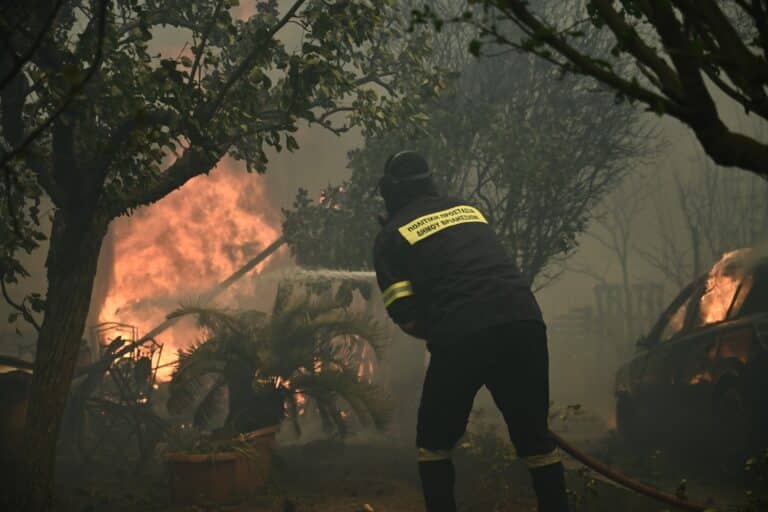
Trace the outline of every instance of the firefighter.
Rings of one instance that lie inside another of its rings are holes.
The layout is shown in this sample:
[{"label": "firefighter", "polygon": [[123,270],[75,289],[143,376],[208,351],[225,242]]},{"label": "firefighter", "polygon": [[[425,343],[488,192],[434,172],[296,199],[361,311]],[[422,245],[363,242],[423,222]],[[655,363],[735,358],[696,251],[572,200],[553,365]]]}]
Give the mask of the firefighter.
[{"label": "firefighter", "polygon": [[428,512],[455,512],[454,471],[450,453],[465,431],[475,396],[482,386],[486,386],[503,415],[518,455],[526,462],[531,474],[540,512],[563,512],[568,510],[563,467],[554,443],[548,434],[548,359],[546,331],[539,307],[530,289],[503,248],[482,212],[464,201],[438,194],[426,161],[415,151],[402,151],[388,158],[379,187],[388,214],[375,241],[374,260],[377,279],[389,315],[407,333],[426,340],[430,356],[418,412],[417,439],[420,478]]}]

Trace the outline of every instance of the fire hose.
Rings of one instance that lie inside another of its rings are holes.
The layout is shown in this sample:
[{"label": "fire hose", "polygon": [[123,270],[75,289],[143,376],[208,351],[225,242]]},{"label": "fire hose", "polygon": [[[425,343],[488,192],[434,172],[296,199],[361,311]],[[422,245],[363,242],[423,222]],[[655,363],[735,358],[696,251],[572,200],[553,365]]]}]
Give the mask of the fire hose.
[{"label": "fire hose", "polygon": [[686,501],[677,496],[670,494],[648,485],[613,469],[596,459],[588,455],[577,448],[550,430],[550,436],[559,447],[566,453],[586,466],[626,488],[679,509],[684,510],[698,512],[703,512],[711,509],[711,508]]}]

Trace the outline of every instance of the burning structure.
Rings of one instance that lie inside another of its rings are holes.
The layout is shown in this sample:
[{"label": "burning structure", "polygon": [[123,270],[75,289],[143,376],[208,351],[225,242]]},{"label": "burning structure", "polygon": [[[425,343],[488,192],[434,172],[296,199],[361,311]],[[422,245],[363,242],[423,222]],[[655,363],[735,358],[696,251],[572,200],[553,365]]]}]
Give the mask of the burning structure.
[{"label": "burning structure", "polygon": [[[279,236],[278,221],[264,193],[262,181],[238,168],[233,161],[225,159],[204,179],[194,179],[162,201],[138,211],[133,216],[118,219],[114,222],[100,259],[91,324],[118,322],[136,326],[142,336],[165,320],[165,315],[183,303],[193,302],[225,277],[231,274]],[[179,322],[158,340],[166,346],[159,375],[161,382],[170,378],[170,367],[166,365],[173,361],[176,349],[183,349],[195,340],[196,330],[192,322]],[[229,290],[223,300],[230,305],[252,305],[253,296],[245,281]]]}]

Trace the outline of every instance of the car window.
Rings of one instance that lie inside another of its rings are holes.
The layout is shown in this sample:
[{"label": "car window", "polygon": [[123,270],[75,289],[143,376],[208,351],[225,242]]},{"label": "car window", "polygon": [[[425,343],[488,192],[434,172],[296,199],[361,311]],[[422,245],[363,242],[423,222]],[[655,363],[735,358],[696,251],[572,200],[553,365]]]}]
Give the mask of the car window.
[{"label": "car window", "polygon": [[749,274],[743,278],[736,293],[727,316],[728,320],[737,317],[740,313],[746,299],[754,287],[755,280],[753,275]]},{"label": "car window", "polygon": [[[766,260],[756,265],[754,270],[750,274],[752,285],[749,293],[745,295],[742,303],[738,304],[738,309],[734,306],[729,318],[736,315],[743,316],[759,313],[768,313],[768,258]],[[739,292],[738,296],[742,296],[741,292]]]},{"label": "car window", "polygon": [[744,281],[742,288],[751,286],[749,280],[745,280],[747,273],[743,258],[737,254],[729,253],[716,263],[708,273],[704,290],[698,304],[698,314],[693,326],[698,327],[724,321],[733,304],[738,292],[742,302],[745,295],[741,295],[740,284]]},{"label": "car window", "polygon": [[689,296],[669,318],[666,324],[662,330],[660,336],[661,341],[667,341],[673,337],[679,332],[681,331],[684,326],[689,306],[691,302],[691,296]]}]

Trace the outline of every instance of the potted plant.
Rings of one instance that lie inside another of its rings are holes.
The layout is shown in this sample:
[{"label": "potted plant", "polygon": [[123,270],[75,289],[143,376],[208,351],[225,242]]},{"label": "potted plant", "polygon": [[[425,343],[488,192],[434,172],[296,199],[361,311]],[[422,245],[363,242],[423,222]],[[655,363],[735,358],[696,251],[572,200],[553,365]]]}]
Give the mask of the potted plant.
[{"label": "potted plant", "polygon": [[315,409],[328,431],[343,435],[347,432],[348,420],[352,415],[362,424],[382,428],[389,417],[389,404],[375,385],[358,377],[358,363],[354,356],[363,347],[370,347],[375,354],[380,355],[382,332],[370,317],[349,310],[347,301],[326,293],[312,294],[307,287],[297,290],[291,283],[280,285],[271,314],[254,311],[229,311],[190,307],[181,308],[173,316],[194,315],[206,334],[205,340],[181,352],[169,389],[168,411],[172,413],[192,412],[194,425],[209,428],[211,419],[226,405],[224,425],[217,433],[220,437],[244,435],[249,445],[269,448],[278,426],[288,417],[297,431],[301,429],[298,422],[299,410]]},{"label": "potted plant", "polygon": [[174,503],[182,505],[196,505],[209,503],[224,504],[236,502],[260,491],[267,480],[271,459],[271,450],[253,444],[245,435],[221,437],[204,432],[190,425],[182,425],[169,432],[165,456],[168,467],[171,498]]}]

